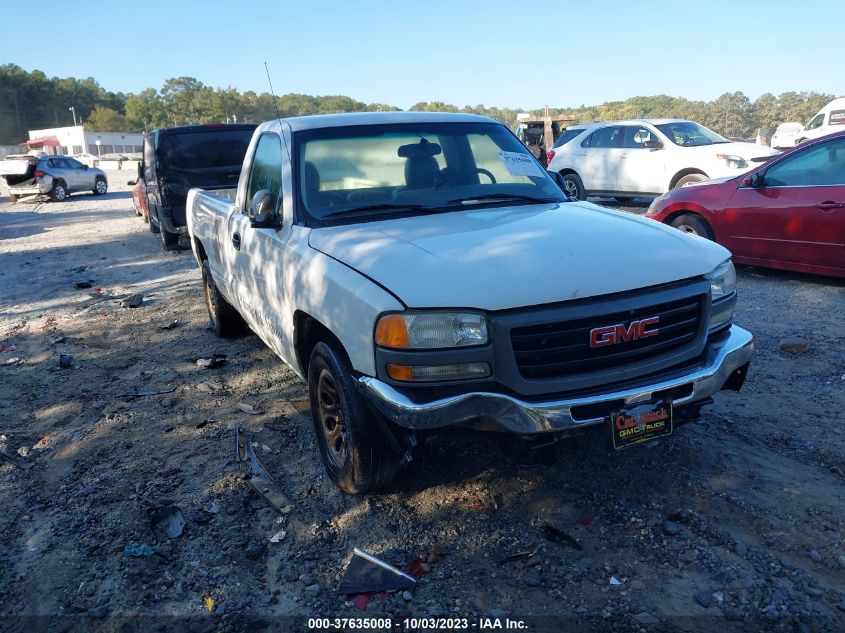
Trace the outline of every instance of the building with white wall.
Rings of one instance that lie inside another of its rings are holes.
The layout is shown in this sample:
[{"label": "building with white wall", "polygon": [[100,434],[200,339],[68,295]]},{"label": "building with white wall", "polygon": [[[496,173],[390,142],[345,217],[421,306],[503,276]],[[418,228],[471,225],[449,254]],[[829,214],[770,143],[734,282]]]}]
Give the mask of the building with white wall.
[{"label": "building with white wall", "polygon": [[75,155],[87,153],[96,157],[111,154],[119,154],[142,153],[143,134],[134,132],[96,132],[86,131],[83,126],[69,126],[65,127],[29,131],[29,140],[25,144],[32,150],[42,150],[49,154]]}]

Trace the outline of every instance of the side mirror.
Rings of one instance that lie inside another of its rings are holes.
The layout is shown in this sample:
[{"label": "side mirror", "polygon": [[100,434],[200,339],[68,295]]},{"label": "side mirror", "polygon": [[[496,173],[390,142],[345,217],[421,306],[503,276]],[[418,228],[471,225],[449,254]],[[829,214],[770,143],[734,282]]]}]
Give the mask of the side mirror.
[{"label": "side mirror", "polygon": [[764,173],[755,173],[745,176],[742,181],[742,186],[749,188],[762,188],[764,185]]},{"label": "side mirror", "polygon": [[559,173],[551,170],[546,170],[549,176],[557,185],[566,196],[570,197],[567,191],[566,186],[566,182],[563,176]]},{"label": "side mirror", "polygon": [[663,144],[659,141],[653,140],[644,142],[644,148],[654,150],[659,150],[663,148]]},{"label": "side mirror", "polygon": [[88,170],[89,169],[89,165],[85,164],[83,166],[85,170]]},{"label": "side mirror", "polygon": [[277,216],[274,209],[274,197],[269,190],[263,189],[255,193],[250,204],[251,222],[251,226],[255,228],[262,228],[275,227],[277,224]]}]

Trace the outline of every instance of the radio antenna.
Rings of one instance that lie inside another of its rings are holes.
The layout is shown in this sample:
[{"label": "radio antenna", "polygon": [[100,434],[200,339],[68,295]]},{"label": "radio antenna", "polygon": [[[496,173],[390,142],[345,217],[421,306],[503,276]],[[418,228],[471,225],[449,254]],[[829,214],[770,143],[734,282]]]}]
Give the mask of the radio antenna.
[{"label": "radio antenna", "polygon": [[271,79],[267,62],[264,62],[265,67],[265,71],[267,76],[270,89],[271,96],[273,97],[273,102],[276,113],[280,126],[280,135],[285,146],[289,160],[290,158],[290,150],[287,146],[282,129],[283,126],[277,101],[277,97],[275,95]]},{"label": "radio antenna", "polygon": [[265,71],[267,76],[270,89],[271,96],[273,97],[273,101],[276,112],[277,117],[279,120],[281,126],[281,118],[277,102],[269,72],[267,61],[264,62],[265,67]]}]

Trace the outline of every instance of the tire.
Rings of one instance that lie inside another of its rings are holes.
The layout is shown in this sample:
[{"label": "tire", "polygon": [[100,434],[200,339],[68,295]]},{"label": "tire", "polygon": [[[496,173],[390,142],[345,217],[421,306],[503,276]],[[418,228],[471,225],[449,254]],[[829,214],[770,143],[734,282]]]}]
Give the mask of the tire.
[{"label": "tire", "polygon": [[567,194],[574,197],[579,200],[586,200],[586,193],[582,181],[578,175],[573,173],[563,175]]},{"label": "tire", "polygon": [[157,222],[157,218],[153,221],[151,211],[148,211],[150,214],[148,219],[149,229],[151,233],[155,234],[159,234],[160,228]]},{"label": "tire", "polygon": [[143,212],[140,212],[139,215],[141,215],[145,224],[150,224],[149,214],[143,214]]},{"label": "tire", "polygon": [[695,174],[689,174],[679,179],[673,187],[677,189],[692,183],[702,182],[708,178],[703,174],[693,173]]},{"label": "tire", "polygon": [[179,234],[170,232],[160,226],[159,229],[159,233],[164,250],[171,251],[176,250],[180,250],[179,241]]},{"label": "tire", "polygon": [[93,191],[94,195],[103,195],[107,193],[108,187],[106,180],[102,178],[96,178],[95,185]]},{"label": "tire", "polygon": [[53,187],[50,193],[50,197],[52,201],[58,202],[62,202],[66,200],[68,195],[65,183],[60,180],[54,181]]},{"label": "tire", "polygon": [[703,237],[710,240],[714,239],[712,229],[706,221],[698,215],[688,214],[683,214],[673,219],[670,223],[671,226],[686,233]]},{"label": "tire", "polygon": [[313,348],[308,367],[308,392],[318,447],[327,474],[342,491],[349,494],[361,494],[382,488],[392,481],[401,469],[403,463],[401,450],[388,435],[392,432],[390,424],[369,407],[355,384],[349,363],[343,354],[325,342],[320,342]]},{"label": "tire", "polygon": [[217,288],[212,278],[207,258],[202,265],[202,276],[204,287],[204,293],[206,305],[211,325],[217,335],[223,338],[235,338],[247,332],[247,325],[239,313],[223,296]]}]

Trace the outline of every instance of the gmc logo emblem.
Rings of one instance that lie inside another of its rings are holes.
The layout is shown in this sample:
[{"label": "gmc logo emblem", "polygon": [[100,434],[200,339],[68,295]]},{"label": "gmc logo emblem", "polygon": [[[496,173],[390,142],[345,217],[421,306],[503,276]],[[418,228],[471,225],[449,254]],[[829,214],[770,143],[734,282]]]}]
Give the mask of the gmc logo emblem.
[{"label": "gmc logo emblem", "polygon": [[648,327],[659,323],[659,316],[651,317],[632,322],[626,327],[624,323],[596,328],[590,330],[590,348],[596,348],[618,344],[658,335],[659,328],[648,329]]}]

